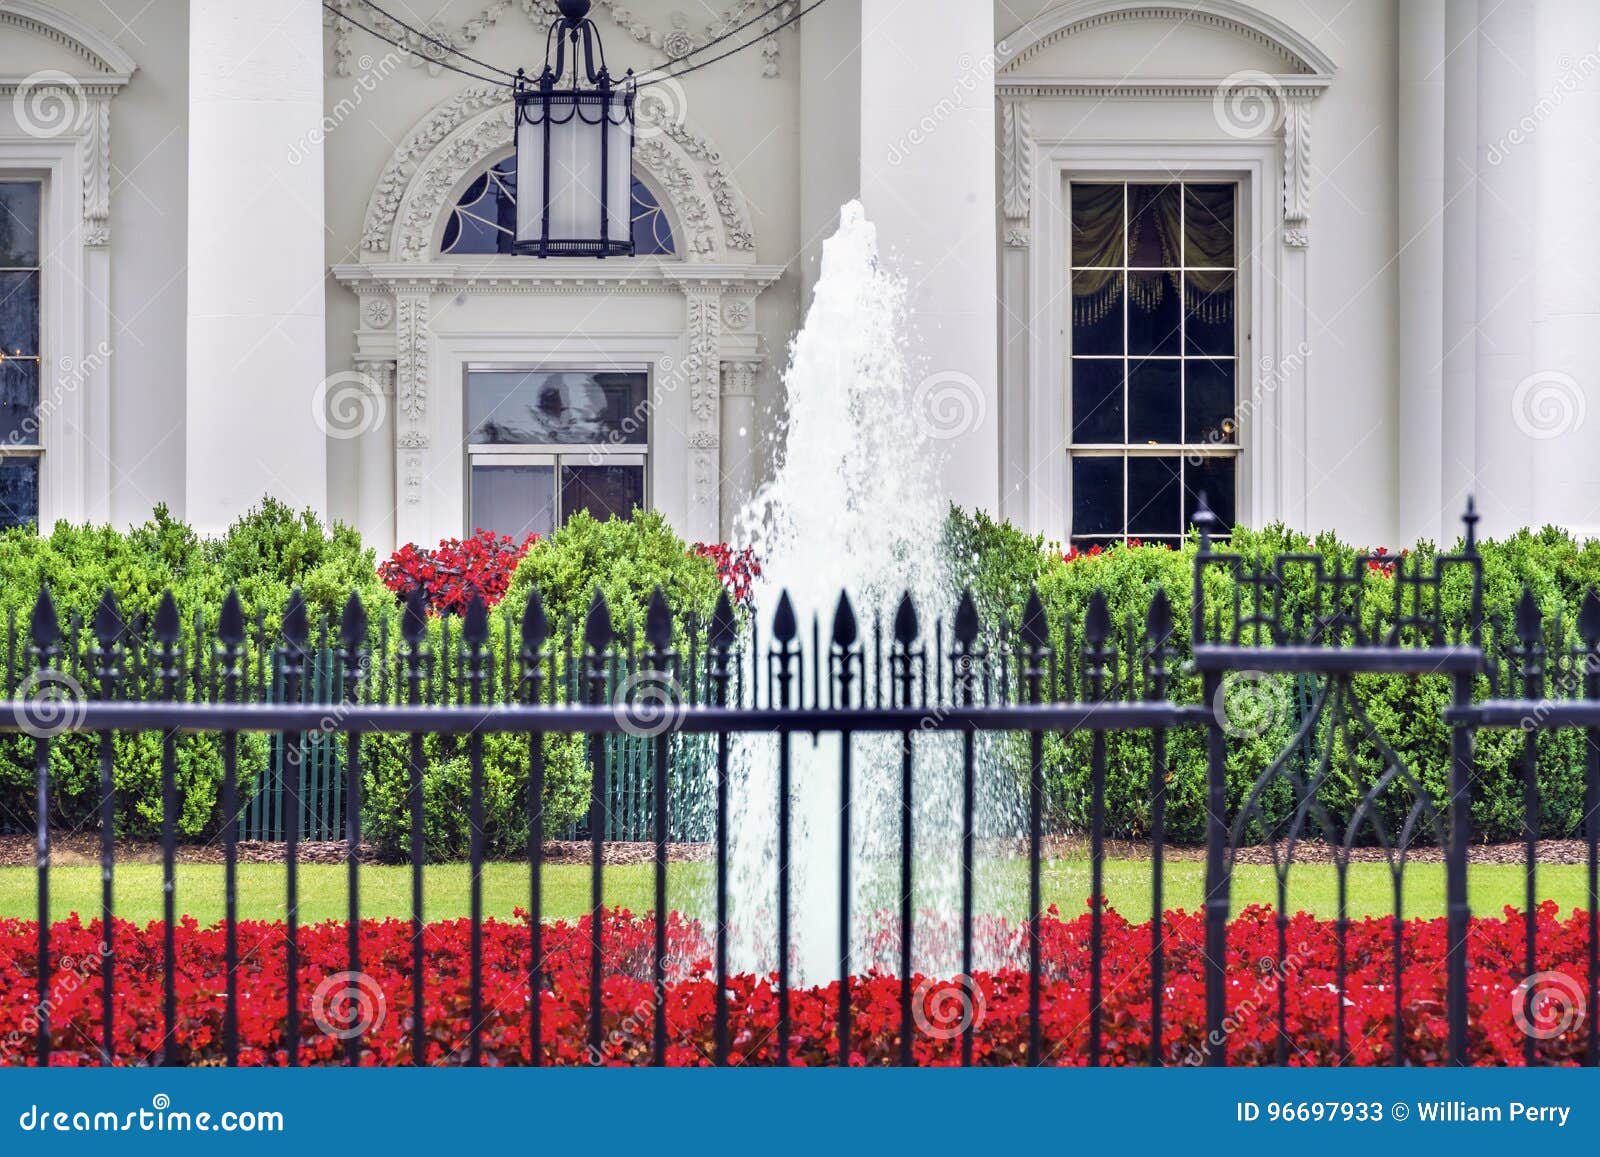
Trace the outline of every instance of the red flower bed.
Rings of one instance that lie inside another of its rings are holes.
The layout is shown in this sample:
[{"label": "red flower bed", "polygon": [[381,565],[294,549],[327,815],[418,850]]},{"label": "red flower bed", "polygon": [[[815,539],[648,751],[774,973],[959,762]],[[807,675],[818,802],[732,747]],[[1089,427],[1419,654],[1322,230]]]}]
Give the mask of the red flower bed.
[{"label": "red flower bed", "polygon": [[430,612],[437,614],[463,614],[475,594],[481,596],[488,607],[495,606],[508,590],[515,568],[539,536],[529,535],[519,544],[509,536],[499,536],[479,528],[470,539],[444,539],[434,551],[407,543],[379,566],[378,573],[384,584],[402,600],[419,588],[424,592]]},{"label": "red flower bed", "polygon": [[[1277,963],[1277,926],[1272,912],[1255,906],[1240,913],[1230,929],[1228,1057],[1236,1065],[1274,1061],[1279,994],[1286,999],[1291,1064],[1337,1063],[1337,1010],[1344,1001],[1349,1047],[1345,1064],[1391,1064],[1394,1000],[1391,920],[1352,921],[1348,942],[1349,987],[1342,998],[1337,988],[1335,923],[1297,914],[1286,926],[1287,960]],[[1469,941],[1471,1051],[1478,1064],[1522,1064],[1520,1020],[1536,1027],[1540,1063],[1575,1063],[1582,1055],[1585,1027],[1561,999],[1584,991],[1587,917],[1546,905],[1538,911],[1539,968],[1547,976],[1527,1009],[1516,1008],[1524,925],[1519,914],[1474,920]],[[410,1064],[410,924],[392,920],[363,922],[361,1000],[345,1002],[345,927],[332,922],[301,929],[301,1063],[340,1063],[344,1028],[360,1020],[367,1064]],[[1008,969],[939,984],[918,977],[915,1052],[919,1064],[956,1064],[964,1015],[972,1020],[979,1064],[1022,1064],[1027,1038],[1027,972]],[[646,1063],[654,1012],[650,920],[618,911],[605,914],[605,1038],[600,1064]],[[100,1036],[100,927],[74,919],[52,928],[53,1063],[92,1066]],[[1105,922],[1105,1061],[1112,1064],[1148,1064],[1151,1049],[1150,928],[1108,913]],[[1053,915],[1044,922],[1043,1032],[1049,1064],[1078,1065],[1087,1059],[1089,1024],[1089,917],[1062,921]],[[529,1061],[528,926],[491,920],[484,926],[484,1057],[492,1065]],[[284,1064],[285,976],[282,925],[250,921],[239,925],[242,1064]],[[217,1063],[223,1056],[223,931],[185,921],[178,933],[178,1058],[185,1064]],[[161,925],[138,926],[115,925],[118,1064],[151,1063],[162,1047]],[[546,925],[543,1054],[549,1064],[591,1064],[587,1049],[589,922]],[[704,1066],[712,1060],[714,983],[708,946],[699,926],[673,914],[669,928],[669,1063]],[[459,920],[429,925],[425,937],[425,1010],[430,1063],[460,1062],[467,1046],[469,924]],[[1405,1061],[1438,1065],[1445,1052],[1444,921],[1405,923],[1402,993]],[[1195,1064],[1204,1057],[1203,928],[1199,914],[1168,915],[1164,1060]],[[34,1063],[36,927],[25,920],[0,921],[0,1063]],[[851,979],[854,1063],[873,1066],[898,1062],[899,980],[871,973]],[[730,979],[730,1022],[735,1064],[772,1064],[775,1059],[776,996],[772,978],[745,975]],[[835,1063],[838,984],[793,992],[793,1062],[807,1066]],[[991,921],[983,934],[1020,944],[1016,930]]]}]

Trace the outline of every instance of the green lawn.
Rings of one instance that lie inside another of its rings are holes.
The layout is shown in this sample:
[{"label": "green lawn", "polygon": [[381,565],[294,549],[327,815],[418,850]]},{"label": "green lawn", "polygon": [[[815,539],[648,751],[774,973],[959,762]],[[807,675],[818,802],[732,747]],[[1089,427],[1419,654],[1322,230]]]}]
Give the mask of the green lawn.
[{"label": "green lawn", "polygon": [[[346,868],[336,865],[311,865],[299,870],[302,922],[341,918],[346,912]],[[361,872],[362,916],[408,917],[410,912],[410,869],[405,866],[367,866]],[[51,912],[58,920],[75,911],[89,918],[100,911],[100,871],[95,865],[56,866],[50,873]],[[140,923],[162,916],[160,865],[134,864],[116,869],[117,915]],[[239,912],[244,918],[281,919],[284,913],[284,871],[281,865],[244,864],[239,867]],[[1471,904],[1479,915],[1497,915],[1505,904],[1522,907],[1524,870],[1514,865],[1475,865],[1469,869]],[[176,888],[178,910],[207,925],[222,915],[222,867],[180,864]],[[1113,860],[1106,864],[1106,890],[1113,906],[1132,919],[1147,919],[1151,901],[1151,869],[1145,861]],[[1026,871],[1022,860],[985,865],[980,882],[979,909],[1019,915],[1026,905]],[[589,868],[581,865],[555,865],[545,868],[545,918],[575,917],[589,907]],[[427,867],[424,892],[430,921],[468,914],[469,874],[465,864]],[[1089,863],[1081,858],[1047,862],[1043,875],[1044,898],[1068,915],[1082,911],[1089,884]],[[1289,906],[1329,917],[1337,914],[1335,873],[1329,865],[1298,865],[1291,875]],[[489,916],[509,917],[515,907],[528,907],[528,870],[524,865],[495,863],[484,871],[484,910]],[[1393,911],[1392,885],[1384,864],[1356,864],[1350,869],[1349,906],[1351,916],[1380,915]],[[1436,864],[1414,864],[1406,870],[1404,914],[1436,918],[1444,913],[1443,868]],[[649,864],[608,867],[605,877],[605,901],[639,911],[652,907],[653,877]],[[34,917],[37,909],[36,875],[32,868],[0,868],[0,917]],[[1538,870],[1539,894],[1566,909],[1583,906],[1586,870],[1580,865],[1553,865]],[[683,864],[669,870],[669,897],[673,908],[703,911],[712,876],[708,864]],[[1169,863],[1165,875],[1165,906],[1196,908],[1202,896],[1204,864],[1197,862]],[[1275,902],[1276,890],[1271,868],[1243,866],[1235,870],[1234,904]]]}]

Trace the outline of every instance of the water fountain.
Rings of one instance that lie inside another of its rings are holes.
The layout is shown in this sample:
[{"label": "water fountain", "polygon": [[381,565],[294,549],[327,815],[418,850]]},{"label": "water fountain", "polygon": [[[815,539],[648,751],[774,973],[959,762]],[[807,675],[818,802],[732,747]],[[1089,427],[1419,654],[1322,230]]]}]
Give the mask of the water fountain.
[{"label": "water fountain", "polygon": [[[781,591],[788,590],[804,632],[818,621],[826,640],[841,589],[848,593],[869,633],[875,615],[887,626],[902,592],[909,591],[930,634],[935,615],[948,615],[957,597],[944,547],[948,503],[937,482],[936,447],[912,406],[912,380],[905,349],[905,283],[881,264],[874,227],[859,202],[842,208],[839,231],[823,245],[821,277],[785,376],[787,411],[776,435],[776,472],[742,516],[742,541],[752,542],[764,564],[755,602],[765,630]],[[839,977],[840,742],[837,736],[793,736],[791,883],[792,961],[796,983],[815,984]],[[897,735],[856,736],[853,740],[852,973],[897,968],[893,916],[899,904],[900,740]],[[765,972],[776,966],[778,740],[767,735],[742,741],[736,757],[731,847],[731,955],[735,969]],[[957,972],[953,938],[945,926],[959,915],[960,760],[954,737],[919,734],[914,777],[915,903],[919,915],[914,940],[919,971]]]}]

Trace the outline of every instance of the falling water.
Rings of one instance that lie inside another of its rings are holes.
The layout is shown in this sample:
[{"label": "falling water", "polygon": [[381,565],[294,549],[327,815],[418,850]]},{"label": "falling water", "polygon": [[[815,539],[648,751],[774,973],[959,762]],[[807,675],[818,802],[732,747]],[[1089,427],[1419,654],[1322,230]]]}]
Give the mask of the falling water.
[{"label": "falling water", "polygon": [[[856,201],[842,207],[839,231],[824,244],[820,280],[785,376],[787,406],[774,477],[746,510],[742,529],[764,563],[756,600],[764,647],[781,590],[790,593],[806,644],[816,623],[826,648],[840,591],[848,592],[860,621],[870,667],[875,622],[881,623],[886,654],[895,605],[904,590],[916,601],[930,657],[934,618],[948,615],[955,599],[943,543],[948,503],[938,484],[935,445],[916,417],[905,347],[905,284],[880,264],[875,228]],[[819,984],[839,975],[840,740],[796,735],[792,742],[791,957],[796,983]],[[864,734],[854,738],[851,973],[897,969],[898,874],[900,861],[900,737]],[[769,736],[748,738],[737,753],[731,834],[730,953],[738,968],[765,972],[776,966],[778,740]],[[917,737],[914,779],[915,960],[918,970],[956,972],[951,923],[959,913],[960,761],[954,738],[924,734]]]}]

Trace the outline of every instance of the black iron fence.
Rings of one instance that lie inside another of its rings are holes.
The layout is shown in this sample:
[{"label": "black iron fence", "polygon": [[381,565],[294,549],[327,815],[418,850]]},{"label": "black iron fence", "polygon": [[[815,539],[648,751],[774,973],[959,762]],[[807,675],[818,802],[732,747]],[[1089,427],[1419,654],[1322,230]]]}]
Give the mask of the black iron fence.
[{"label": "black iron fence", "polygon": [[[603,745],[619,735],[639,742],[648,759],[648,822],[655,913],[667,913],[669,847],[684,778],[673,766],[689,750],[707,762],[713,901],[714,1030],[709,1062],[731,1059],[728,925],[731,757],[740,735],[776,736],[775,1025],[777,1064],[791,1057],[794,923],[791,864],[794,746],[819,735],[899,737],[898,1061],[914,1063],[915,844],[912,770],[921,734],[947,733],[960,745],[959,958],[963,975],[974,972],[980,737],[1010,734],[1022,748],[1028,907],[1016,980],[1026,993],[1026,1063],[1044,1063],[1046,737],[1088,737],[1090,897],[1105,896],[1108,738],[1129,733],[1147,738],[1152,885],[1148,1058],[1162,1064],[1168,1023],[1163,889],[1170,737],[1192,729],[1206,742],[1204,957],[1206,1061],[1228,1062],[1230,889],[1247,831],[1266,832],[1279,885],[1277,972],[1292,972],[1283,911],[1296,848],[1314,837],[1326,846],[1338,881],[1337,1057],[1346,1058],[1347,878],[1356,848],[1379,847],[1394,881],[1392,1061],[1404,1062],[1406,930],[1399,908],[1407,855],[1424,842],[1442,845],[1446,894],[1448,1062],[1471,1062],[1467,876],[1476,733],[1484,727],[1525,731],[1526,970],[1537,973],[1538,732],[1580,728],[1586,735],[1587,1007],[1595,1008],[1600,890],[1600,600],[1591,594],[1576,629],[1543,623],[1530,597],[1504,645],[1487,635],[1472,512],[1461,552],[1418,560],[1360,554],[1345,568],[1308,553],[1254,563],[1215,546],[1204,506],[1187,623],[1176,623],[1167,595],[1157,592],[1142,623],[1115,623],[1098,593],[1076,622],[1051,622],[1036,591],[1015,623],[984,623],[969,591],[948,621],[928,621],[907,595],[886,623],[862,624],[843,595],[829,624],[803,624],[785,595],[769,620],[749,621],[724,596],[707,624],[683,624],[657,591],[638,640],[621,640],[598,594],[580,630],[555,638],[535,593],[494,658],[490,615],[475,603],[442,656],[434,653],[420,602],[406,606],[391,662],[372,663],[372,629],[354,597],[330,639],[315,639],[299,595],[288,604],[270,661],[276,694],[249,691],[246,616],[230,596],[202,654],[184,654],[178,609],[167,599],[136,655],[110,596],[88,627],[83,698],[16,697],[0,711],[0,729],[34,737],[37,798],[37,1061],[51,1061],[50,812],[53,746],[67,733],[99,737],[104,949],[102,1061],[114,1062],[115,736],[154,733],[162,742],[163,1062],[177,1060],[176,754],[181,735],[211,735],[221,747],[226,969],[225,1059],[239,1059],[237,852],[246,798],[238,757],[247,736],[269,736],[282,752],[287,887],[285,1060],[300,1059],[299,865],[306,753],[314,742],[336,746],[349,898],[348,972],[360,971],[363,746],[378,736],[402,736],[408,745],[413,1009],[424,1009],[424,737],[457,735],[467,747],[471,882],[466,1064],[483,1060],[484,737],[526,738],[529,879],[528,1062],[542,1063],[545,736],[589,737],[591,816],[612,803]],[[1448,680],[1448,791],[1430,791],[1366,712],[1365,679]],[[1228,793],[1227,680],[1240,673],[1290,678],[1300,698],[1292,736],[1241,797]],[[604,824],[590,823],[587,1044],[599,1056],[605,1035]],[[1108,910],[1090,905],[1084,956],[1089,1064],[1111,1059],[1105,1013]],[[851,976],[852,864],[848,854],[858,772],[851,742],[838,745],[840,975]],[[652,923],[650,1058],[667,1062],[668,920]],[[30,623],[30,656],[42,687],[68,645],[47,592]],[[852,987],[841,984],[835,1009],[838,1063],[852,1057]],[[1287,994],[1277,987],[1277,1063],[1291,1059]],[[410,1061],[430,1062],[425,1016],[411,1022]],[[455,695],[428,699],[441,664],[450,666]],[[1600,1034],[1589,1018],[1584,1062],[1600,1063]],[[961,1029],[960,1060],[972,1062],[976,1024]],[[204,693],[182,702],[175,692],[186,671]],[[363,1058],[359,1032],[344,1042],[349,1064]],[[1377,599],[1367,578],[1376,566],[1390,579]],[[312,678],[333,691],[307,701]],[[1186,630],[1189,659],[1181,662],[1176,636]],[[1198,683],[1198,694],[1174,694],[1177,682]]]}]

